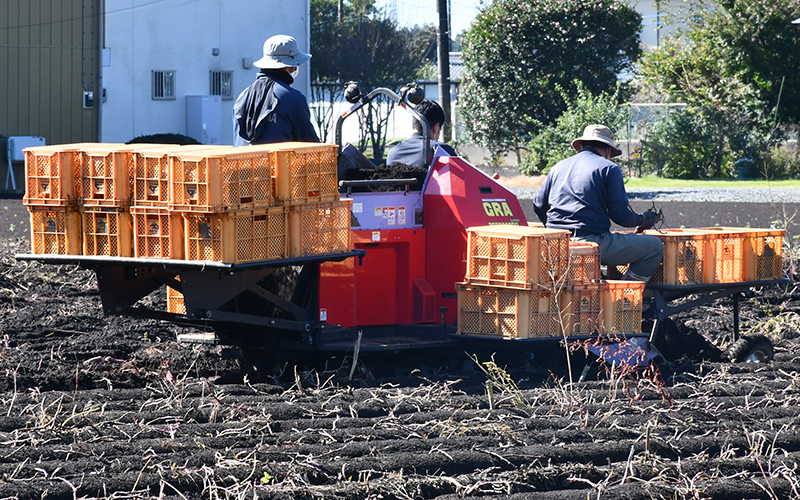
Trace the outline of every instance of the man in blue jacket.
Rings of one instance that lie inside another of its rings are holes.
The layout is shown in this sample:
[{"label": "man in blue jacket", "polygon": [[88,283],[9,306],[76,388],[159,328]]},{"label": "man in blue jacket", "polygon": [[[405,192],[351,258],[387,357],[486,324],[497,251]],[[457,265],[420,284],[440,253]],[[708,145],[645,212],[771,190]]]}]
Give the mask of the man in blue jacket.
[{"label": "man in blue jacket", "polygon": [[397,163],[414,166],[421,168],[429,168],[436,150],[440,145],[450,156],[456,156],[455,150],[445,143],[438,141],[442,128],[446,121],[444,111],[438,103],[426,98],[418,105],[414,109],[422,115],[428,121],[430,136],[430,149],[427,153],[427,158],[423,161],[423,125],[415,118],[411,120],[414,131],[411,137],[393,147],[387,155],[386,164],[390,165]]},{"label": "man in blue jacket", "polygon": [[664,249],[662,241],[657,236],[629,233],[610,233],[611,221],[623,227],[637,227],[637,233],[652,227],[660,216],[651,210],[638,215],[630,207],[621,170],[611,159],[622,153],[615,145],[613,133],[608,127],[601,125],[590,125],[585,128],[583,135],[572,142],[572,146],[578,153],[558,163],[552,167],[534,201],[534,211],[547,228],[570,230],[573,240],[599,243],[602,264],[611,266],[631,264],[624,279],[647,282],[662,260]]},{"label": "man in blue jacket", "polygon": [[301,52],[296,41],[293,37],[285,35],[276,35],[266,40],[263,47],[263,57],[252,64],[261,69],[255,81],[238,96],[233,108],[234,146],[295,141],[304,142],[320,142],[311,122],[310,112],[305,96],[291,87],[298,72],[298,67],[310,59],[311,55]]}]

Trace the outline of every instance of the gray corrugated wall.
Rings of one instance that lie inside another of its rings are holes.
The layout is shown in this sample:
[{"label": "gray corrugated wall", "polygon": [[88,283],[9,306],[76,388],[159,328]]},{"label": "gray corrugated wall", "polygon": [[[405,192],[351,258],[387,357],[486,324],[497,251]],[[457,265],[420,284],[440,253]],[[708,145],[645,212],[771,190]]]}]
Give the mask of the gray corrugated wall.
[{"label": "gray corrugated wall", "polygon": [[[101,53],[101,0],[2,0],[0,4],[0,75],[0,136],[37,135],[45,137],[48,144],[98,141]],[[83,109],[83,90],[94,91],[95,103],[93,108]]]}]

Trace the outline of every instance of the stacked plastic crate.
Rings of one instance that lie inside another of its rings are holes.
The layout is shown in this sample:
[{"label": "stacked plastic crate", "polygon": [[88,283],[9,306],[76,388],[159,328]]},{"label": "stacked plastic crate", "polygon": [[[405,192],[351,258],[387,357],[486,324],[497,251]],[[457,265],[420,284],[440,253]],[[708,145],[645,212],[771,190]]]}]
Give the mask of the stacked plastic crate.
[{"label": "stacked plastic crate", "polygon": [[[719,227],[648,230],[644,233],[660,238],[664,244],[664,256],[661,264],[650,279],[650,284],[662,286],[681,286],[778,280],[782,278],[782,257],[784,230],[752,228]],[[625,273],[626,267],[617,267],[615,273]]]},{"label": "stacked plastic crate", "polygon": [[187,146],[171,145],[163,145],[156,147],[141,148],[132,151],[132,203],[131,207],[134,249],[134,257],[142,258],[185,259],[185,249],[183,221],[180,213],[173,213],[169,208],[171,179],[170,168],[173,155],[178,156],[183,153],[208,149],[208,146],[198,145]]},{"label": "stacked plastic crate", "polygon": [[287,207],[289,231],[289,256],[295,258],[330,253],[339,253],[349,251],[351,247],[351,219],[352,199],[341,200],[338,190],[337,163],[337,146],[333,144],[299,143],[281,143],[255,147],[268,149],[274,166],[274,180],[275,204]]},{"label": "stacked plastic crate", "polygon": [[597,333],[638,333],[641,329],[641,306],[644,283],[601,280],[598,248],[596,244],[571,242],[567,231],[546,229],[541,227],[501,225],[468,228],[468,254],[466,282],[457,284],[459,306],[458,325],[460,334],[498,337],[537,338],[590,335]]},{"label": "stacked plastic crate", "polygon": [[270,156],[266,152],[229,147],[171,151],[169,155],[170,180],[168,210],[173,217],[180,218],[185,235],[184,250],[186,260],[204,260],[233,263],[281,259],[287,258],[288,239],[285,207],[276,207],[272,186],[272,165]]},{"label": "stacked plastic crate", "polygon": [[133,208],[136,204],[133,199],[133,192],[135,172],[135,155],[150,149],[157,150],[164,146],[156,144],[93,144],[82,147],[79,154],[78,177],[78,204],[81,208],[83,247],[83,255],[118,257],[130,257],[134,256]]},{"label": "stacked plastic crate", "polygon": [[[336,144],[286,143],[242,148],[145,144],[80,143],[29,148],[25,149],[27,187],[24,201],[31,214],[32,252],[39,254],[62,254],[121,257],[200,260],[238,263],[292,258],[350,251],[350,200],[339,201],[336,167]],[[170,287],[169,304],[175,303],[174,312],[182,307],[182,295]]]},{"label": "stacked plastic crate", "polygon": [[[313,255],[346,252],[350,250],[350,216],[351,200],[339,201],[336,167],[336,145],[312,143],[283,143],[239,148],[221,147],[210,149],[182,149],[169,152],[169,192],[168,212],[173,218],[180,217],[184,238],[184,258],[188,260],[206,260],[236,263],[305,257]],[[168,312],[185,313],[183,298],[179,291],[168,288]],[[141,185],[157,185],[155,179]]]},{"label": "stacked plastic crate", "polygon": [[347,252],[350,248],[350,200],[340,202],[336,174],[336,146],[331,144],[305,143],[282,143],[238,148],[227,147],[170,152],[170,180],[169,211],[181,215],[185,232],[185,258],[189,260],[208,260],[236,263],[302,257],[320,254]]},{"label": "stacked plastic crate", "polygon": [[84,144],[72,144],[60,146],[45,146],[25,148],[26,193],[22,201],[27,207],[30,214],[31,224],[31,252],[36,254],[82,255],[81,217],[77,201],[77,188],[79,157],[80,151]]}]

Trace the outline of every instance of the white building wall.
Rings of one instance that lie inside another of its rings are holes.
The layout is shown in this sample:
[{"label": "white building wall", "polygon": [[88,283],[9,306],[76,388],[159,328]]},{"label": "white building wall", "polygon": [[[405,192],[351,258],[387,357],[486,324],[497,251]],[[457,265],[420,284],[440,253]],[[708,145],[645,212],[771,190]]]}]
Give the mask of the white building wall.
[{"label": "white building wall", "polygon": [[641,34],[641,42],[645,47],[652,48],[657,48],[676,28],[676,26],[664,26],[670,13],[674,13],[677,9],[683,7],[685,0],[644,0],[637,2],[635,9],[643,16],[642,22],[643,26]]},{"label": "white building wall", "polygon": [[[275,34],[294,35],[303,51],[309,52],[309,1],[260,0],[105,0],[105,39],[106,55],[103,68],[103,86],[106,96],[101,101],[101,141],[106,142],[126,142],[138,136],[162,133],[186,134],[186,95],[209,95],[209,71],[233,71],[233,100],[221,100],[221,144],[233,144],[232,109],[235,97],[254,80],[258,70],[250,65],[261,57],[263,42]],[[151,95],[151,74],[152,70],[176,70],[176,100],[152,100]],[[304,63],[294,87],[308,96],[309,84],[309,65]]]}]

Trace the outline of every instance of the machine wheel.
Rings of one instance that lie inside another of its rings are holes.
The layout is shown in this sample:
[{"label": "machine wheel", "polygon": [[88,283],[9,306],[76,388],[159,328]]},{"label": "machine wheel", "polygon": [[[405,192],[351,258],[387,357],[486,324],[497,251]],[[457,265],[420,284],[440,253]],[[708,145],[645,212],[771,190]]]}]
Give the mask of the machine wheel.
[{"label": "machine wheel", "polygon": [[728,348],[727,355],[728,359],[732,362],[748,362],[765,363],[771,361],[774,356],[774,351],[772,343],[766,336],[758,335],[757,336],[743,337],[736,341]]}]

